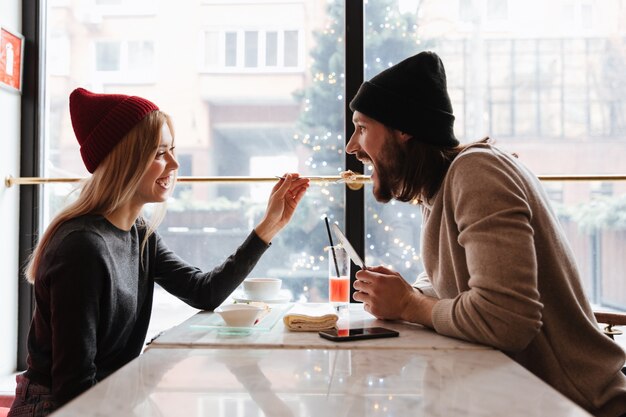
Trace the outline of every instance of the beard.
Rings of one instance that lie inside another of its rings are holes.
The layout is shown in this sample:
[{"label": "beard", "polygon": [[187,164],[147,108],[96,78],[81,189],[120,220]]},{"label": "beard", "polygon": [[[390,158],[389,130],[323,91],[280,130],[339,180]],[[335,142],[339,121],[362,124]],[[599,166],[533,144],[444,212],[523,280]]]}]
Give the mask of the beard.
[{"label": "beard", "polygon": [[363,152],[357,152],[358,159],[365,161],[369,161],[374,167],[376,175],[379,183],[373,185],[373,194],[377,202],[386,203],[399,194],[403,183],[403,168],[406,161],[406,154],[401,145],[392,137],[390,133],[384,137],[380,155],[375,161],[367,154]]}]

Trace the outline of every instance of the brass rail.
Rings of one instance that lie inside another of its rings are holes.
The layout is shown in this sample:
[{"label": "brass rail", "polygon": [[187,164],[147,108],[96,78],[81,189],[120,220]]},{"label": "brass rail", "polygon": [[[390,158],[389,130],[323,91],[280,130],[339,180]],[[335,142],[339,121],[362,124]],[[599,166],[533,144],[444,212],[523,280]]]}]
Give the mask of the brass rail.
[{"label": "brass rail", "polygon": [[[176,182],[185,183],[201,183],[208,182],[225,183],[268,182],[276,182],[278,177],[225,176],[178,176]],[[87,178],[63,178],[21,177],[15,178],[9,175],[5,179],[5,186],[9,188],[15,185],[34,185],[54,183],[77,183]],[[370,176],[358,175],[347,181],[340,176],[302,176],[305,178],[309,178],[312,183],[345,183],[348,185],[357,185],[360,187],[365,183],[370,182]]]},{"label": "brass rail", "polygon": [[[181,176],[177,178],[177,182],[184,183],[199,183],[210,182],[223,183],[256,182],[275,182],[278,178],[274,177],[229,176]],[[20,177],[15,178],[9,175],[4,179],[5,186],[9,188],[15,185],[32,185],[56,183],[78,183],[86,178],[66,178]],[[626,175],[614,175],[539,175],[538,178],[543,181],[626,181]],[[363,184],[371,182],[370,176],[364,175],[358,175],[353,179],[345,181],[341,176],[314,176],[308,177],[312,183],[335,183],[344,182],[349,186],[360,188]]]}]

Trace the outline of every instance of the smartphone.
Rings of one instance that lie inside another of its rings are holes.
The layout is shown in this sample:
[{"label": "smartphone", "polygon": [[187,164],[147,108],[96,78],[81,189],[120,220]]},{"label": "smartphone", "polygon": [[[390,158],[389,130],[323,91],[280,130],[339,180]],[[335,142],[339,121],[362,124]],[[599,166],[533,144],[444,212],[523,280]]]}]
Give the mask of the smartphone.
[{"label": "smartphone", "polygon": [[399,336],[399,332],[389,329],[381,327],[373,327],[369,328],[358,328],[346,330],[331,329],[318,332],[321,337],[329,340],[338,342],[368,339],[378,338],[395,337]]}]

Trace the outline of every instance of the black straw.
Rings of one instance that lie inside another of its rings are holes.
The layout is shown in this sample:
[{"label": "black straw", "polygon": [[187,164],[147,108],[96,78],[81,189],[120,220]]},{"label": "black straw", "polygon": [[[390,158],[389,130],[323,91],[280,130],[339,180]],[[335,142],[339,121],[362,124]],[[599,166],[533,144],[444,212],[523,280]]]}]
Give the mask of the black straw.
[{"label": "black straw", "polygon": [[336,256],[333,243],[329,224],[328,217],[325,217],[324,220],[325,220],[326,228],[328,233],[328,237],[329,239],[332,252],[332,254],[338,278],[340,277],[340,274],[336,258]]}]

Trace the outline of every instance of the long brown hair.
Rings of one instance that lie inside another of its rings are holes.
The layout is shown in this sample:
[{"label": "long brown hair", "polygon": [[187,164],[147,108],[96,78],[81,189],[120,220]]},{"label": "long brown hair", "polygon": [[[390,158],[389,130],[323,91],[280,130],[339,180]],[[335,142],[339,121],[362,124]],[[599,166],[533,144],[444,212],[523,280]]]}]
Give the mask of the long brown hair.
[{"label": "long brown hair", "polygon": [[407,141],[404,151],[404,170],[400,172],[401,181],[396,189],[395,199],[403,202],[416,201],[421,203],[424,199],[431,199],[438,190],[453,160],[465,149],[478,143],[490,143],[489,136],[472,143],[459,145],[455,147],[442,147],[426,143],[413,138]]},{"label": "long brown hair", "polygon": [[[100,164],[91,177],[83,183],[79,197],[56,215],[49,225],[36,246],[25,269],[25,276],[29,282],[34,283],[38,273],[38,269],[48,246],[52,238],[61,225],[67,221],[86,214],[97,214],[105,216],[113,212],[132,198],[136,191],[140,181],[152,161],[159,146],[161,138],[161,128],[166,122],[173,136],[173,128],[170,116],[160,111],[155,111],[150,113],[140,122],[120,141]],[[165,213],[165,205],[161,203],[147,226],[147,230],[142,243],[142,252],[149,237],[157,228]]]}]

